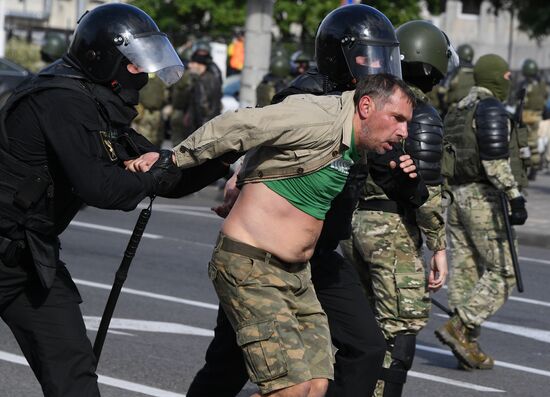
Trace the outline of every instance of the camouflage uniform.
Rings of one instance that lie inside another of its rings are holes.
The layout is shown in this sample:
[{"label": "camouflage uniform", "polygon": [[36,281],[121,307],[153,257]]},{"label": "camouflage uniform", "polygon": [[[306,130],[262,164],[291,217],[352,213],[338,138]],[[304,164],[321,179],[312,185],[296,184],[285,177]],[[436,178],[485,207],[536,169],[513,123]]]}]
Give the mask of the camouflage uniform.
[{"label": "camouflage uniform", "polygon": [[220,114],[221,110],[221,86],[220,77],[210,65],[204,74],[200,75],[194,74],[188,71],[184,73],[183,77],[174,85],[172,92],[172,100],[173,110],[170,120],[172,139],[172,143],[176,146],[207,121]]},{"label": "camouflage uniform", "polygon": [[[521,197],[510,163],[510,158],[503,156],[493,159],[481,159],[481,140],[492,134],[502,141],[509,142],[506,138],[497,136],[497,128],[510,132],[510,124],[503,106],[500,111],[493,108],[478,112],[480,101],[492,100],[498,103],[490,90],[482,87],[473,87],[468,96],[459,102],[455,111],[451,111],[445,119],[445,129],[446,149],[452,143],[453,152],[456,157],[454,165],[444,168],[453,198],[447,210],[447,237],[450,250],[450,261],[449,302],[456,315],[435,332],[438,338],[451,347],[459,362],[467,368],[493,368],[493,359],[481,351],[477,342],[480,325],[505,303],[515,284],[514,272],[505,230],[500,198],[501,191],[505,193],[509,200]],[[494,128],[480,138],[477,129]],[[483,143],[485,156],[492,150],[487,143]]]},{"label": "camouflage uniform", "polygon": [[547,93],[544,84],[534,79],[527,79],[522,86],[526,89],[522,118],[523,122],[529,127],[528,142],[531,153],[531,163],[534,168],[539,168],[541,161],[541,155],[538,150],[539,124],[542,119],[542,114]]},{"label": "camouflage uniform", "polygon": [[[360,203],[360,207],[354,214],[352,221],[352,239],[340,243],[344,256],[355,265],[372,306],[377,320],[387,341],[392,341],[398,334],[416,334],[426,326],[429,317],[430,301],[426,277],[427,267],[423,260],[421,231],[425,234],[427,247],[433,252],[445,249],[445,228],[441,198],[441,186],[427,186],[430,194],[427,201],[417,210],[398,208],[398,213],[365,209],[360,209],[370,202],[379,201],[391,202],[381,189],[369,177]],[[373,396],[383,396],[384,382],[380,379]],[[417,98],[424,101],[429,100],[418,88],[410,86]],[[391,351],[386,351],[383,367],[388,369],[392,361]]]},{"label": "camouflage uniform", "polygon": [[446,110],[450,109],[452,106],[457,104],[461,99],[465,97],[474,85],[473,66],[468,63],[463,63],[449,78],[448,83],[445,84],[446,89],[441,90],[444,96],[444,101],[446,105]]},{"label": "camouflage uniform", "polygon": [[140,102],[138,106],[138,116],[133,120],[132,127],[138,132],[149,140],[153,144],[160,147],[164,139],[164,128],[161,113],[162,108],[165,103],[165,86],[159,78],[152,76],[144,87],[140,91]]}]

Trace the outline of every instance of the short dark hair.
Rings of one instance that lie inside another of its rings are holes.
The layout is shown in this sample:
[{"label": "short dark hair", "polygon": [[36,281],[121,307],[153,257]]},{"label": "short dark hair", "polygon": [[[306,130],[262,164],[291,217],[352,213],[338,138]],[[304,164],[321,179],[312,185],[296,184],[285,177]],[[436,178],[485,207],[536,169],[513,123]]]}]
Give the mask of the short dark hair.
[{"label": "short dark hair", "polygon": [[360,78],[356,86],[354,97],[354,101],[356,108],[358,105],[360,100],[363,96],[367,96],[371,97],[377,106],[383,107],[389,100],[396,90],[400,90],[406,97],[409,103],[414,107],[416,104],[416,99],[414,94],[405,82],[393,75],[382,73],[378,74],[367,75]]}]

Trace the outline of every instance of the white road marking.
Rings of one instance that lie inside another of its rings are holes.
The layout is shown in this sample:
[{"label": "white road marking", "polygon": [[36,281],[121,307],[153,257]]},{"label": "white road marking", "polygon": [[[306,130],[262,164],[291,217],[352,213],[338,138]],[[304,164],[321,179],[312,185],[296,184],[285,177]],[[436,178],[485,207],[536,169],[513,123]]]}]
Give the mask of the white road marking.
[{"label": "white road marking", "polygon": [[[144,395],[156,397],[186,397],[186,394],[177,393],[156,388],[141,384],[98,374],[98,382],[113,387],[139,393]],[[25,357],[2,351],[0,351],[0,360],[22,365],[28,366],[28,362],[26,361]]]},{"label": "white road marking", "polygon": [[505,392],[504,390],[492,388],[461,381],[454,380],[452,379],[429,374],[421,373],[416,371],[408,370],[408,376],[445,384],[464,388],[478,391],[489,392],[494,392],[501,393]]},{"label": "white road marking", "polygon": [[[211,304],[203,302],[179,298],[177,297],[159,294],[128,288],[123,287],[121,291],[125,293],[157,299],[167,301],[189,305],[199,307],[215,310],[219,309],[217,304]],[[112,286],[107,284],[100,283],[79,279],[72,279],[77,284],[87,286],[100,289],[111,290]]]},{"label": "white road marking", "polygon": [[[550,377],[550,371],[543,370],[535,368],[520,365],[502,361],[498,360],[495,360],[495,366],[498,366],[513,369],[520,371],[529,373],[543,376]],[[419,350],[450,356],[453,356],[452,352],[442,349],[424,345],[417,344],[416,347]]]},{"label": "white road marking", "polygon": [[[118,318],[113,318],[110,323],[109,330],[114,329],[148,332],[165,333],[185,335],[192,335],[213,337],[214,333],[213,330],[184,325],[177,323],[130,319]],[[88,316],[84,316],[86,328],[92,330],[97,330],[100,323],[101,317]]]},{"label": "white road marking", "polygon": [[[550,302],[526,298],[519,297],[515,296],[510,296],[508,299],[512,301],[515,301],[530,304],[548,307],[550,307]],[[448,286],[446,285],[442,288],[448,290]]]},{"label": "white road marking", "polygon": [[[527,327],[515,325],[494,322],[492,321],[486,321],[482,323],[482,327],[496,330],[502,332],[520,336],[540,341],[546,343],[550,343],[550,331]],[[440,313],[435,313],[436,316],[441,317],[448,319],[448,316]]]},{"label": "white road marking", "polygon": [[546,264],[550,264],[550,260],[545,260],[536,258],[524,257],[519,257],[519,260],[531,262],[538,263]]},{"label": "white road marking", "polygon": [[[100,225],[85,222],[75,221],[71,221],[69,225],[80,227],[105,231],[122,234],[127,235],[132,235],[132,231],[130,230],[119,228]],[[147,233],[143,233],[143,237],[153,239],[162,239],[163,236],[155,234]]]},{"label": "white road marking", "polygon": [[531,299],[513,296],[510,296],[509,299],[510,300],[525,303],[536,305],[544,306],[546,307],[550,307],[550,302],[546,302],[538,300]]}]

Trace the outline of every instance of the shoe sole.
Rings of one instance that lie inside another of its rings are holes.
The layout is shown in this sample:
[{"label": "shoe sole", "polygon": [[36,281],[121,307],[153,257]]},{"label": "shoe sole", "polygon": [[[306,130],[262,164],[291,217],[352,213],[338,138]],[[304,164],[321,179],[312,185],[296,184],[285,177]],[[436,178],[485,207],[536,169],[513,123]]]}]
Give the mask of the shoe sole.
[{"label": "shoe sole", "polygon": [[434,333],[440,342],[448,346],[452,351],[455,357],[465,366],[472,370],[476,368],[475,364],[471,362],[465,357],[466,355],[464,350],[456,346],[455,342],[454,344],[455,339],[445,331],[436,330]]}]

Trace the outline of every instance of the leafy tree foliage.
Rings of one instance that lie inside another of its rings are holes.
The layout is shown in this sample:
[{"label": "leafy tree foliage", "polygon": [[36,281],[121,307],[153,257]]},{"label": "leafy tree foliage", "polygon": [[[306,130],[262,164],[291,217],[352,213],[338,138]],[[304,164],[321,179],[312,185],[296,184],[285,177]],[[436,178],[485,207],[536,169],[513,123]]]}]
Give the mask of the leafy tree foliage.
[{"label": "leafy tree foliage", "polygon": [[[230,38],[236,27],[244,27],[246,15],[246,0],[134,0],[130,2],[141,8],[154,18],[161,30],[171,34],[178,44],[183,41],[187,35],[192,34],[199,36],[207,35],[216,38]],[[323,17],[340,4],[340,0],[277,0],[274,5],[274,21],[278,26],[283,37],[283,41],[288,41],[292,36],[291,28],[294,23],[302,26],[302,34],[300,38],[302,42],[312,42],[317,28]],[[380,10],[397,26],[411,19],[418,19],[420,10],[418,0],[369,0],[362,2]],[[427,0],[432,3],[440,0]]]},{"label": "leafy tree foliage", "polygon": [[549,34],[550,34],[550,1],[546,0],[490,0],[497,15],[499,11],[512,11],[517,15],[519,22],[519,28],[527,33],[531,38],[541,39]]}]

